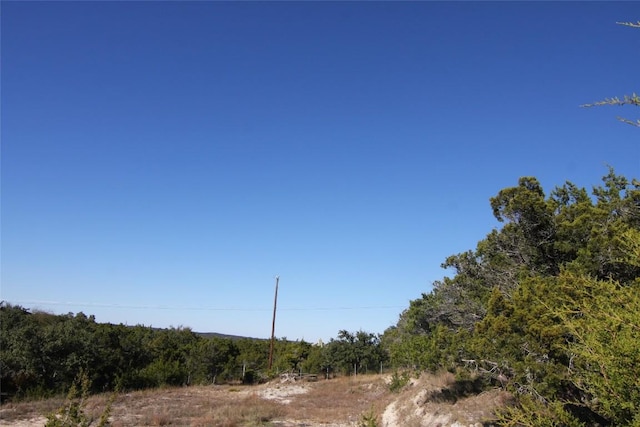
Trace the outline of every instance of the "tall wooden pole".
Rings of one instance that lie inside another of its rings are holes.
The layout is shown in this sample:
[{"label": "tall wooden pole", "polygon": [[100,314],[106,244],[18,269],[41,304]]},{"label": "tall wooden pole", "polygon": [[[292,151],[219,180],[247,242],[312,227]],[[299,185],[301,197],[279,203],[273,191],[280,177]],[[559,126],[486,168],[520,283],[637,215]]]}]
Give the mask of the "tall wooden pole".
[{"label": "tall wooden pole", "polygon": [[275,334],[275,324],[276,316],[277,300],[278,292],[279,276],[276,276],[275,296],[274,301],[273,317],[272,324],[271,340],[270,345],[268,363],[268,368],[270,371],[272,367],[273,357],[274,346]]}]

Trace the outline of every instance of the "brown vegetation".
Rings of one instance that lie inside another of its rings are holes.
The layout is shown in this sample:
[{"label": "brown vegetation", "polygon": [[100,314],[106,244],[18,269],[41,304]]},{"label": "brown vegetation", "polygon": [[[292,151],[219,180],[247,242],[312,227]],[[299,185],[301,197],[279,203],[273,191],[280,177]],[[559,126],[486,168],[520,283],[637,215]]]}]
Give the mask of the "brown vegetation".
[{"label": "brown vegetation", "polygon": [[[287,427],[300,426],[313,426],[334,427],[358,425],[364,414],[374,414],[382,424],[383,415],[391,402],[396,401],[397,418],[409,421],[417,412],[407,403],[416,402],[422,413],[433,411],[442,413],[456,411],[454,419],[462,421],[479,412],[486,416],[494,405],[488,404],[488,400],[495,400],[498,395],[484,394],[478,397],[483,401],[467,398],[456,401],[440,401],[429,399],[427,394],[450,386],[452,378],[446,375],[434,376],[423,374],[422,378],[415,381],[398,395],[389,391],[388,376],[370,375],[323,380],[311,383],[303,382],[284,384],[277,381],[256,386],[201,386],[159,389],[119,394],[113,404],[110,420],[113,427],[146,426],[219,426],[223,427],[267,425]],[[0,411],[0,425],[20,427],[44,425],[44,415],[55,411],[63,402],[62,398],[31,402],[11,403],[3,405]],[[109,395],[99,395],[88,398],[85,410],[91,418],[98,420],[109,399]],[[420,421],[416,419],[413,425],[420,425]]]}]

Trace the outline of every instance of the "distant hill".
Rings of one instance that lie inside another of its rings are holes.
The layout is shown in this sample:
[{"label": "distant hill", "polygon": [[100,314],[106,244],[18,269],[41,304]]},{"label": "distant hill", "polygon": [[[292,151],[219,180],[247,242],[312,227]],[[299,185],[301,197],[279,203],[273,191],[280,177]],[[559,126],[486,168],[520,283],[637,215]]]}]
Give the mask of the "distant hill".
[{"label": "distant hill", "polygon": [[195,334],[204,338],[220,338],[236,340],[244,339],[259,340],[266,340],[268,339],[261,338],[257,338],[241,336],[225,334],[213,332],[194,332]]}]

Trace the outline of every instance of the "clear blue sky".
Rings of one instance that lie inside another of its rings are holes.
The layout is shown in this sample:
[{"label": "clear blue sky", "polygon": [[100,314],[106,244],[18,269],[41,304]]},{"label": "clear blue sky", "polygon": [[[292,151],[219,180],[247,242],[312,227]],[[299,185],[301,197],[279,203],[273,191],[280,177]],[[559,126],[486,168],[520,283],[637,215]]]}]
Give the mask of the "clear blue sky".
[{"label": "clear blue sky", "polygon": [[335,337],[340,329],[382,332],[397,321],[399,313],[448,272],[439,267],[447,256],[470,249],[498,224],[492,217],[488,199],[523,176],[536,176],[548,191],[567,180],[591,189],[611,166],[629,178],[640,176],[640,130],[616,121],[616,115],[640,117],[638,108],[579,109],[580,104],[639,91],[640,32],[614,23],[640,20],[640,3],[404,2],[242,3],[214,2],[2,2],[2,300],[57,313],[84,312],[103,322],[190,327],[195,330],[261,337],[270,336],[275,275],[281,275],[276,336],[311,341]]}]

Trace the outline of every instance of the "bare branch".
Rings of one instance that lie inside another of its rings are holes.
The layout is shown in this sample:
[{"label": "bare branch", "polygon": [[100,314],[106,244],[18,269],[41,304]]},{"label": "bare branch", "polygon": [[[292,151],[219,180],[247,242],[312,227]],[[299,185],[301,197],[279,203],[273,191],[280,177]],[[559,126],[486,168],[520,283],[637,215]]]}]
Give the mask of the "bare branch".
[{"label": "bare branch", "polygon": [[[601,101],[597,101],[593,103],[580,105],[583,107],[590,107],[608,105],[615,105],[620,106],[629,105],[640,106],[640,98],[635,92],[631,96],[627,95],[624,95],[623,99],[616,97],[610,98],[606,98]],[[640,127],[640,119],[635,120],[631,120],[621,117],[616,117],[620,121],[629,124],[633,126]],[[635,22],[616,22],[616,24],[630,27],[635,28],[640,28],[640,21]]]},{"label": "bare branch", "polygon": [[[587,108],[592,107],[609,105],[620,106],[631,105],[636,106],[640,106],[640,96],[634,92],[631,96],[625,94],[621,100],[619,97],[607,98],[601,101],[597,101],[589,104],[584,104],[580,107]],[[618,116],[617,119],[622,122],[629,124],[633,126],[640,127],[640,119],[632,120]]]},{"label": "bare branch", "polygon": [[616,97],[610,98],[606,98],[601,101],[597,101],[593,103],[580,105],[583,107],[590,107],[608,105],[615,105],[619,106],[630,105],[640,106],[640,97],[635,92],[631,96],[627,95],[624,95],[623,99]]},{"label": "bare branch", "polygon": [[640,21],[636,22],[638,23],[628,22],[616,22],[616,24],[623,25],[623,26],[627,26],[635,28],[640,28]]},{"label": "bare branch", "polygon": [[617,119],[622,122],[625,123],[629,124],[633,126],[640,127],[640,119],[639,119],[635,121],[631,120],[621,117],[618,116]]}]

